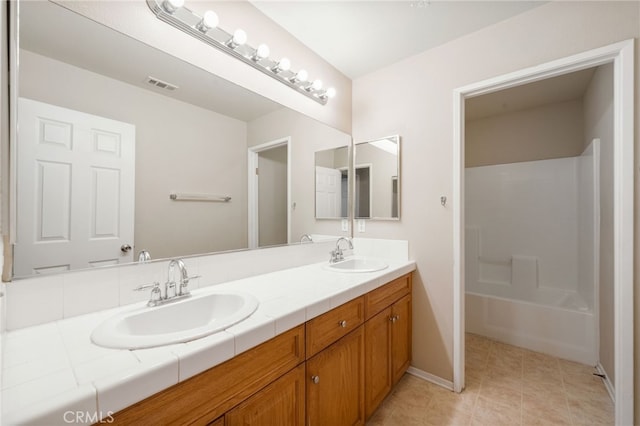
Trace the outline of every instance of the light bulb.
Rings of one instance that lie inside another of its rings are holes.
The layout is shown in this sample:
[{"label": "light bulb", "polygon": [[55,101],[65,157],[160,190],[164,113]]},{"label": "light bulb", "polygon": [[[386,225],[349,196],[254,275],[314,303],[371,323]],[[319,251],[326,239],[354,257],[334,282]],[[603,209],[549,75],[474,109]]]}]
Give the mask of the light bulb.
[{"label": "light bulb", "polygon": [[270,52],[269,47],[265,44],[260,44],[256,50],[255,54],[254,54],[252,59],[255,61],[259,61],[260,60],[268,57]]},{"label": "light bulb", "polygon": [[284,57],[279,61],[277,67],[282,71],[288,71],[290,68],[290,62],[288,58]]},{"label": "light bulb", "polygon": [[232,41],[235,45],[243,45],[245,44],[247,40],[247,36],[246,32],[241,29],[236,29],[233,36]]},{"label": "light bulb", "polygon": [[203,32],[207,32],[207,31],[216,27],[219,23],[219,19],[217,15],[214,11],[209,10],[205,12],[205,13],[202,19],[196,26],[197,29]]},{"label": "light bulb", "polygon": [[175,12],[178,9],[184,6],[184,0],[164,0],[162,4],[165,11],[171,14]]},{"label": "light bulb", "polygon": [[317,79],[318,80],[314,80],[311,86],[312,89],[317,91],[321,89],[323,84],[322,85],[322,81]]},{"label": "light bulb", "polygon": [[307,81],[308,77],[308,74],[306,70],[302,69],[298,71],[295,76],[295,80],[299,82],[303,82]]},{"label": "light bulb", "polygon": [[329,98],[334,98],[336,95],[336,89],[332,87],[329,87],[326,92],[326,96]]}]

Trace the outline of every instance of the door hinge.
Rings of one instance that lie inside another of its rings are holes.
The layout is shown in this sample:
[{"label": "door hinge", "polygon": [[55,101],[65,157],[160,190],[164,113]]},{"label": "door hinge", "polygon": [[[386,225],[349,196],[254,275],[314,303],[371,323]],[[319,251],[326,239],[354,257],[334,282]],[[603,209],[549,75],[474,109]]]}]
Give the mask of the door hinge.
[{"label": "door hinge", "polygon": [[259,169],[257,168],[255,168],[255,174],[258,175],[259,175]]}]

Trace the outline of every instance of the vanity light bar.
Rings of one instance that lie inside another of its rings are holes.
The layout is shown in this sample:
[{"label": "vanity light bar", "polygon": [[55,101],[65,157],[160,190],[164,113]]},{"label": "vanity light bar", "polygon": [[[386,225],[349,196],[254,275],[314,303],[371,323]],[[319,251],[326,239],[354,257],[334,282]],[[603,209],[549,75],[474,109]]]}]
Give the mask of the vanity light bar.
[{"label": "vanity light bar", "polygon": [[213,12],[208,10],[203,18],[184,6],[184,0],[147,0],[148,5],[157,18],[226,53],[238,59],[324,106],[328,99],[336,96],[335,88],[322,89],[322,84],[320,80],[309,81],[307,72],[303,69],[296,72],[289,69],[290,63],[287,58],[276,60],[269,58],[269,50],[267,45],[261,44],[256,49],[246,43],[246,33],[239,28],[232,34],[218,27],[218,16]]}]

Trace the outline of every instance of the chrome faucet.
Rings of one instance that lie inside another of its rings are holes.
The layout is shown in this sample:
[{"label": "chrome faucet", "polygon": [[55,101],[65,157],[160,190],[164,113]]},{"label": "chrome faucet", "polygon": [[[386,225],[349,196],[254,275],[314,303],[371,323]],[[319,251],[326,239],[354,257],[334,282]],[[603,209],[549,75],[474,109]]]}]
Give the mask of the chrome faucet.
[{"label": "chrome faucet", "polygon": [[[180,259],[173,259],[169,262],[168,269],[168,276],[167,281],[165,284],[165,299],[176,297],[190,294],[187,288],[189,282],[189,278],[187,272],[184,262]],[[175,273],[176,265],[179,273],[179,285],[176,289]]]},{"label": "chrome faucet", "polygon": [[312,237],[308,234],[303,234],[300,239],[300,243],[303,243],[308,242],[312,243],[313,241]]},{"label": "chrome faucet", "polygon": [[[167,280],[164,285],[164,295],[163,295],[158,282],[137,287],[133,291],[139,291],[151,288],[151,294],[150,299],[147,305],[151,307],[160,305],[185,298],[191,295],[187,288],[190,279],[200,278],[200,275],[189,277],[184,262],[180,259],[172,259],[169,263]],[[176,266],[179,272],[178,283],[176,282],[175,277]]]},{"label": "chrome faucet", "polygon": [[339,262],[344,260],[344,255],[343,250],[340,246],[340,242],[344,241],[348,243],[348,249],[353,249],[353,244],[351,239],[344,237],[340,237],[336,242],[336,248],[330,252],[331,257],[330,258],[330,263],[334,263]]},{"label": "chrome faucet", "polygon": [[139,252],[138,258],[138,262],[143,263],[147,262],[151,260],[151,257],[149,252],[145,250],[143,250]]}]

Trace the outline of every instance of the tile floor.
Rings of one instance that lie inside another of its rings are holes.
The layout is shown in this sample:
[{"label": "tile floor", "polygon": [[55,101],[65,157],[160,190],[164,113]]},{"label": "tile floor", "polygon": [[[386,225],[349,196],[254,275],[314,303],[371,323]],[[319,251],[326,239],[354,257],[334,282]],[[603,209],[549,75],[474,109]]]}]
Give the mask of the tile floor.
[{"label": "tile floor", "polygon": [[613,404],[600,378],[593,375],[594,368],[501,343],[474,334],[466,334],[466,388],[463,393],[457,394],[408,374],[404,376],[394,390],[385,400],[367,423],[372,426],[453,425],[493,426],[508,425],[614,425],[614,411]]}]

